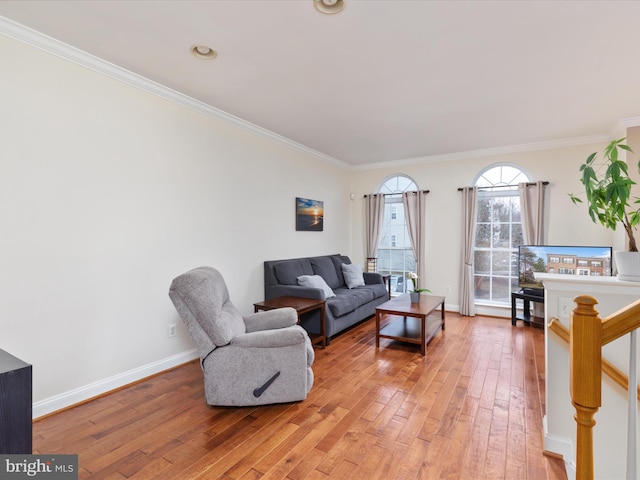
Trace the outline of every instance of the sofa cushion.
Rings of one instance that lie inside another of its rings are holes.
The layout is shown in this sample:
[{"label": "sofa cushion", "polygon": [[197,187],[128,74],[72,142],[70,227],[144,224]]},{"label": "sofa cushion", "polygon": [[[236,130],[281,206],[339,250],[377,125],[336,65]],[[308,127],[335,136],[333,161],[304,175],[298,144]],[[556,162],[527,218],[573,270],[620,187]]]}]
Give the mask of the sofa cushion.
[{"label": "sofa cushion", "polygon": [[327,300],[327,306],[331,311],[334,317],[338,317],[351,312],[363,305],[370,302],[374,299],[374,294],[372,290],[366,287],[359,287],[351,289],[343,288],[334,290],[336,297]]},{"label": "sofa cushion", "polygon": [[313,257],[309,259],[312,267],[315,274],[322,277],[330,288],[339,288],[341,284],[334,262],[327,256],[322,257]]},{"label": "sofa cushion", "polygon": [[[341,255],[331,255],[330,258],[337,272],[339,272],[338,276],[339,282],[339,287],[344,287],[346,285],[342,271],[342,264],[351,264],[352,262],[348,256]],[[331,288],[336,288],[335,286]]]},{"label": "sofa cushion", "polygon": [[321,288],[324,292],[325,299],[327,299],[335,296],[335,294],[322,277],[318,275],[305,275],[298,277],[297,281],[300,286],[314,288]]},{"label": "sofa cushion", "polygon": [[373,295],[374,300],[375,299],[383,297],[388,297],[388,292],[387,288],[385,284],[368,284],[364,287],[360,287],[360,288],[367,289],[371,291]]},{"label": "sofa cushion", "polygon": [[277,279],[280,284],[291,285],[297,285],[297,277],[304,275],[313,275],[314,273],[310,261],[306,257],[301,259],[297,259],[279,262],[275,265],[274,269]]},{"label": "sofa cushion", "polygon": [[357,264],[342,264],[342,269],[344,276],[345,282],[348,288],[352,289],[359,286],[364,286],[365,284],[362,268]]},{"label": "sofa cushion", "polygon": [[372,290],[368,288],[364,287],[357,287],[350,290],[350,294],[354,296],[357,300],[357,305],[358,307],[367,303],[371,302],[374,298],[374,294]]},{"label": "sofa cushion", "polygon": [[344,315],[353,311],[358,307],[357,298],[349,293],[345,294],[344,290],[341,295],[339,293],[341,292],[337,291],[336,296],[332,298],[327,300],[326,305],[331,311],[334,318]]}]

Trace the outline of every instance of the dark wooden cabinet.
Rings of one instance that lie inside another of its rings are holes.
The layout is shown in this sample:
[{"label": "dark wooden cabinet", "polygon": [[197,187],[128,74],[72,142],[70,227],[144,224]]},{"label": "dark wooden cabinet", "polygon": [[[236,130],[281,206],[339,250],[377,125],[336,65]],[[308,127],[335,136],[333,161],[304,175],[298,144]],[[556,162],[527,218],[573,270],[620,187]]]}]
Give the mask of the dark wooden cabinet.
[{"label": "dark wooden cabinet", "polygon": [[32,454],[32,366],[17,358],[3,350],[0,350],[0,454]]}]

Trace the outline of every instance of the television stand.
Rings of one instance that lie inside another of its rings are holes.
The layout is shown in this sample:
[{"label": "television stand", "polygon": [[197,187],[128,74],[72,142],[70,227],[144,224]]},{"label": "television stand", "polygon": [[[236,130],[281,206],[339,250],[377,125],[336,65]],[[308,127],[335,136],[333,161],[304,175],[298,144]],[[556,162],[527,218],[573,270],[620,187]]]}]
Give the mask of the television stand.
[{"label": "television stand", "polygon": [[[511,317],[512,325],[516,325],[516,320],[522,320],[527,325],[533,325],[543,327],[544,325],[544,318],[533,316],[531,314],[531,302],[544,304],[544,295],[532,294],[521,290],[520,292],[511,292]],[[517,300],[523,300],[523,313],[522,317],[517,317]],[[539,321],[535,320],[539,319]]]}]

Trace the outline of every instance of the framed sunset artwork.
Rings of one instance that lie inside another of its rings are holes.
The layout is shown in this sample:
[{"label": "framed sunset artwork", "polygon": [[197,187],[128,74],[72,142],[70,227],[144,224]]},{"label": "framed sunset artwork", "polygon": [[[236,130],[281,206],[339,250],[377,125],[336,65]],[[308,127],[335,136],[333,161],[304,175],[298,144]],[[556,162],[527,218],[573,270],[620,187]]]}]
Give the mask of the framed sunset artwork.
[{"label": "framed sunset artwork", "polygon": [[324,214],[323,201],[309,199],[297,197],[296,200],[296,231],[323,231],[323,220]]}]

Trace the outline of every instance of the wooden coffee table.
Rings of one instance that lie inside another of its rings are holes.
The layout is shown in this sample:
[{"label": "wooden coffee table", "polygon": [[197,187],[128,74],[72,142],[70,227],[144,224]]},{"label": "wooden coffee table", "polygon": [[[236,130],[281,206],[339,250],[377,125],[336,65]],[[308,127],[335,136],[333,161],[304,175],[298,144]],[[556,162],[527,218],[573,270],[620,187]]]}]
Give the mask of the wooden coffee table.
[{"label": "wooden coffee table", "polygon": [[325,300],[313,299],[291,296],[282,296],[259,302],[254,304],[254,312],[276,309],[286,307],[290,307],[296,310],[298,317],[298,324],[300,321],[300,316],[305,313],[318,309],[320,310],[320,335],[308,333],[313,345],[318,344],[324,349],[326,345],[325,328]]},{"label": "wooden coffee table", "polygon": [[[445,330],[445,297],[421,294],[420,303],[411,303],[409,293],[394,298],[376,307],[376,347],[380,347],[380,337],[420,345],[421,354],[426,355],[426,345],[439,329]],[[441,306],[441,315],[434,315],[434,311]]]}]

